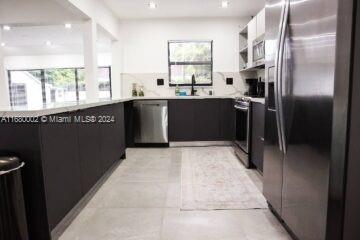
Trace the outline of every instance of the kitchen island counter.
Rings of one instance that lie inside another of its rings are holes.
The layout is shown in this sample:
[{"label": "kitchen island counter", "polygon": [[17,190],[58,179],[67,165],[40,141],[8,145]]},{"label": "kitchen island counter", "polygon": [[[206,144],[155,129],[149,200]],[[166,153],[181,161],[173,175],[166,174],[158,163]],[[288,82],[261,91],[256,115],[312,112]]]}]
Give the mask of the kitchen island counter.
[{"label": "kitchen island counter", "polygon": [[[92,100],[73,102],[61,103],[45,105],[41,107],[33,108],[26,108],[28,107],[18,108],[9,107],[0,109],[0,117],[36,117],[56,114],[76,111],[84,109],[107,105],[136,100],[156,100],[189,99],[234,99],[240,96],[234,96],[230,95],[228,96],[163,96],[141,97],[134,97],[103,100]],[[256,102],[264,104],[266,99],[262,98],[250,98],[252,102]]]},{"label": "kitchen island counter", "polygon": [[155,96],[153,97],[137,97],[123,98],[103,100],[92,100],[73,102],[62,103],[45,105],[40,107],[34,108],[26,108],[28,107],[18,108],[9,107],[0,109],[0,117],[36,117],[76,111],[84,109],[113,104],[135,100],[147,100],[186,99],[232,99],[236,97],[232,96],[158,96],[160,97]]}]

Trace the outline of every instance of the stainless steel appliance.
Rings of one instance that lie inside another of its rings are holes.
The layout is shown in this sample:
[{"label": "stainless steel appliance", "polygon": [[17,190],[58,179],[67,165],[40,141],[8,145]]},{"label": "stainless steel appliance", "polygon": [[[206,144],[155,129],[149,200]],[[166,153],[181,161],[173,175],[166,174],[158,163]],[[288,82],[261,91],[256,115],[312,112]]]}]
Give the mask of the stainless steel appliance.
[{"label": "stainless steel appliance", "polygon": [[271,207],[299,240],[324,240],[326,235],[327,210],[328,206],[329,168],[331,156],[331,140],[336,40],[337,12],[337,0],[266,0],[266,64],[265,68],[266,80],[266,108],[264,166],[264,194]]},{"label": "stainless steel appliance", "polygon": [[134,131],[134,140],[135,144],[146,144],[150,143],[157,144],[168,143],[168,102],[165,100],[151,100],[147,101],[134,101],[134,120],[135,126]]},{"label": "stainless steel appliance", "polygon": [[252,97],[257,97],[258,95],[258,79],[254,78],[249,78],[245,80],[248,87],[248,91],[243,95],[247,96]]},{"label": "stainless steel appliance", "polygon": [[254,39],[253,46],[253,57],[254,65],[256,66],[260,66],[265,64],[265,43],[264,36],[260,36],[260,37],[255,40]]},{"label": "stainless steel appliance", "polygon": [[261,77],[260,77],[258,82],[257,85],[257,97],[264,98],[265,96],[265,82],[261,81]]},{"label": "stainless steel appliance", "polygon": [[236,132],[235,149],[235,153],[242,162],[246,167],[250,167],[249,159],[250,147],[250,142],[251,120],[251,102],[249,98],[237,98],[234,102],[234,107],[236,111]]}]

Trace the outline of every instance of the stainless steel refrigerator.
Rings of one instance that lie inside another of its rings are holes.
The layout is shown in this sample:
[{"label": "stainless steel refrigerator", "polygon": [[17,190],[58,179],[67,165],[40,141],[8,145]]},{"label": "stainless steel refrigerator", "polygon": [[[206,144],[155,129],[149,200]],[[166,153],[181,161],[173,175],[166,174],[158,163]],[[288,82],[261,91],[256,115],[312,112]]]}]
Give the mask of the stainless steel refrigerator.
[{"label": "stainless steel refrigerator", "polygon": [[328,202],[329,171],[331,156],[331,142],[334,82],[336,40],[337,14],[338,0],[266,0],[266,104],[264,170],[264,194],[272,210],[281,218],[292,233],[300,240],[324,240],[326,233],[327,210]]}]

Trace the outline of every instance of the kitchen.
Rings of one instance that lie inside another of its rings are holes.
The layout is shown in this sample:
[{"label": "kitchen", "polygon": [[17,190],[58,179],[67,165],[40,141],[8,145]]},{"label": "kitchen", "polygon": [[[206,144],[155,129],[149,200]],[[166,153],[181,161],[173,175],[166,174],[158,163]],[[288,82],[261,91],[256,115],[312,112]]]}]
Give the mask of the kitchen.
[{"label": "kitchen", "polygon": [[268,239],[330,240],[341,239],[358,239],[360,234],[357,224],[360,211],[357,203],[360,197],[357,187],[359,171],[357,140],[360,135],[357,118],[359,61],[359,7],[354,0],[336,1],[261,0],[185,1],[149,1],[5,0],[0,2],[0,118],[0,239]]}]

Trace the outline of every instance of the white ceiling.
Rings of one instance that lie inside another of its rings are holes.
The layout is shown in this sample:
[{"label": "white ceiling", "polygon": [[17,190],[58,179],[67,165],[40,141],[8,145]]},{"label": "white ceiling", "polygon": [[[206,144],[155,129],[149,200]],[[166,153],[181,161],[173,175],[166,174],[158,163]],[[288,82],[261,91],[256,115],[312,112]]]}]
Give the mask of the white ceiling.
[{"label": "white ceiling", "polygon": [[[2,31],[2,38],[1,42],[5,42],[7,46],[2,47],[6,56],[17,55],[33,55],[56,54],[81,54],[83,51],[83,30],[81,24],[73,24],[71,29],[67,29],[62,25],[36,26],[15,26],[9,31]],[[110,52],[111,40],[109,36],[107,36],[105,32],[99,29],[98,34],[98,52]],[[49,40],[53,45],[48,46],[44,43]]]},{"label": "white ceiling", "polygon": [[22,25],[25,24],[58,24],[63,23],[69,21],[80,21],[88,19],[82,12],[77,9],[65,4],[60,4],[58,1],[60,0],[0,0],[0,24]]},{"label": "white ceiling", "polygon": [[183,18],[187,17],[192,18],[205,17],[203,18],[218,17],[249,17],[254,15],[262,9],[265,5],[265,0],[227,0],[230,2],[230,6],[226,9],[220,8],[221,0],[152,0],[158,4],[157,9],[151,11],[148,7],[149,0],[103,0],[120,19],[135,19],[158,18]]}]

